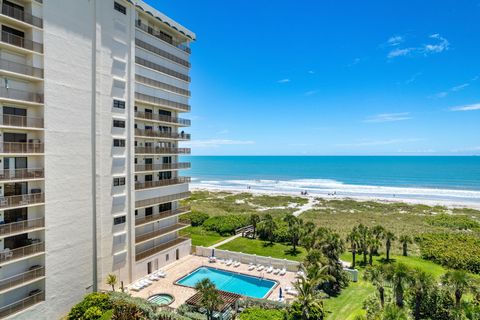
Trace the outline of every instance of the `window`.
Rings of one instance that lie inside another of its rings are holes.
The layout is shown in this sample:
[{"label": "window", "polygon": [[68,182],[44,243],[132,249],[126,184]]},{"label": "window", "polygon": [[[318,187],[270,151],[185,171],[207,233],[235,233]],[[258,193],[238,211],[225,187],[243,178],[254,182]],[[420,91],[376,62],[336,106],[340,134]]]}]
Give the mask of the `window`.
[{"label": "window", "polygon": [[125,101],[115,100],[113,100],[113,106],[114,108],[125,109]]},{"label": "window", "polygon": [[134,212],[136,217],[137,215],[138,217],[138,210],[135,210]]},{"label": "window", "polygon": [[115,1],[114,4],[114,9],[119,12],[123,14],[126,14],[126,7],[122,5]]},{"label": "window", "polygon": [[120,177],[118,178],[113,178],[113,185],[116,186],[120,186],[125,185],[125,177]]},{"label": "window", "polygon": [[122,224],[126,222],[126,216],[123,216],[119,217],[115,217],[114,220],[114,225],[117,225]]},{"label": "window", "polygon": [[165,204],[160,204],[159,207],[159,212],[170,211],[172,208],[172,203],[163,203]]},{"label": "window", "polygon": [[145,216],[151,216],[153,213],[153,207],[147,207],[149,208],[145,208]]},{"label": "window", "polygon": [[166,254],[165,258],[166,256],[166,261],[169,261],[169,254]]},{"label": "window", "polygon": [[125,121],[121,120],[113,120],[113,126],[116,127],[121,128],[125,128]]},{"label": "window", "polygon": [[113,146],[116,147],[125,147],[125,143],[126,143],[124,139],[114,139],[113,142]]}]

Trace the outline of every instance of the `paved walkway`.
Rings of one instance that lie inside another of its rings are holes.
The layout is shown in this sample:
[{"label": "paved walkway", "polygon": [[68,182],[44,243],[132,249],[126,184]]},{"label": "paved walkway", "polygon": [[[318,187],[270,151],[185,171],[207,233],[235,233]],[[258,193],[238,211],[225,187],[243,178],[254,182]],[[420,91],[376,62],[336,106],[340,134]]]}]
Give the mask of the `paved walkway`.
[{"label": "paved walkway", "polygon": [[209,248],[216,248],[233,240],[237,238],[242,237],[242,233],[238,233],[240,234],[237,234],[224,240],[213,245],[208,247]]}]

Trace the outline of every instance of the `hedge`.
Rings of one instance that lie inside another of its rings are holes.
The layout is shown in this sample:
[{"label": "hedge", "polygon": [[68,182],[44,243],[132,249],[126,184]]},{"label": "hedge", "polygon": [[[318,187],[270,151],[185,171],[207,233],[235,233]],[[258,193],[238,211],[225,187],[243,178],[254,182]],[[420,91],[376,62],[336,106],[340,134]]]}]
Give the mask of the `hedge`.
[{"label": "hedge", "polygon": [[227,216],[218,216],[212,217],[206,220],[203,224],[204,228],[209,231],[214,231],[218,233],[223,236],[227,235],[231,235],[235,234],[235,230],[248,225],[248,216],[244,215],[229,215]]}]

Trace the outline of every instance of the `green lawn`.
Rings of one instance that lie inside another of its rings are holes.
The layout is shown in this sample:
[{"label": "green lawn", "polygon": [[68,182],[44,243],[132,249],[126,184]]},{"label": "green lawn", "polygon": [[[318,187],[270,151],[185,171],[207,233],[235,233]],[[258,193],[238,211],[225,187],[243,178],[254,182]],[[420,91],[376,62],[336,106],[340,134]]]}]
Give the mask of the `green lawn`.
[{"label": "green lawn", "polygon": [[275,258],[292,260],[299,261],[303,260],[305,256],[305,250],[302,248],[298,248],[298,254],[291,254],[291,246],[275,243],[272,246],[268,243],[261,240],[255,240],[244,238],[238,238],[219,247],[219,249],[232,251],[241,252],[249,254],[253,254]]},{"label": "green lawn", "polygon": [[343,290],[339,296],[327,299],[324,303],[326,309],[329,313],[326,320],[353,320],[358,315],[364,314],[363,307],[363,301],[371,294],[375,292],[375,288],[369,283],[360,279],[357,283],[351,282],[347,288]]},{"label": "green lawn", "polygon": [[192,239],[192,245],[197,246],[202,246],[207,247],[219,242],[227,238],[219,235],[218,233],[204,230],[202,227],[189,227],[182,230],[181,235],[189,237]]}]

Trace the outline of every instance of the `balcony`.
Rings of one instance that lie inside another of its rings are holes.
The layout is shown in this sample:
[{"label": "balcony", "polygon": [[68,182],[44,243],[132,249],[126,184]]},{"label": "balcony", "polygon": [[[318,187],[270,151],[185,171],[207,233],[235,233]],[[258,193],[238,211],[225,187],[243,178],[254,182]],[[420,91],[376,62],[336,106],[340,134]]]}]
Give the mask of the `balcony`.
[{"label": "balcony", "polygon": [[31,92],[16,89],[12,89],[3,87],[0,87],[0,98],[10,99],[15,100],[20,100],[26,102],[34,103],[38,103],[42,104],[44,101],[44,95],[42,94]]},{"label": "balcony", "polygon": [[44,193],[31,193],[29,194],[18,195],[10,196],[0,197],[0,209],[6,209],[18,207],[22,207],[31,205],[36,204],[40,204],[44,203]]},{"label": "balcony", "polygon": [[180,245],[190,241],[190,238],[179,237],[174,240],[155,246],[149,249],[143,251],[136,254],[136,261],[139,261],[144,259],[155,254],[166,250]]},{"label": "balcony", "polygon": [[191,163],[187,162],[182,162],[184,163],[175,163],[157,164],[135,165],[135,172],[161,171],[174,170],[188,169],[191,167]]},{"label": "balcony", "polygon": [[43,21],[41,18],[34,16],[31,14],[18,9],[8,4],[3,3],[2,6],[2,14],[17,20],[21,21],[39,28],[43,28]]},{"label": "balcony", "polygon": [[0,224],[0,237],[4,237],[16,234],[24,233],[29,232],[36,229],[45,227],[44,218],[42,218],[27,220],[16,222],[5,224]]},{"label": "balcony", "polygon": [[158,181],[153,181],[139,182],[135,183],[135,190],[139,190],[153,188],[162,187],[180,184],[188,183],[192,180],[191,179],[190,177],[179,177],[177,178],[160,180]]},{"label": "balcony", "polygon": [[171,85],[146,77],[136,74],[135,76],[135,80],[139,83],[140,83],[157,88],[172,92],[176,94],[183,95],[189,97],[190,97],[191,94],[189,90],[187,90]]},{"label": "balcony", "polygon": [[190,107],[189,105],[176,102],[144,94],[137,92],[135,92],[135,99],[141,102],[148,104],[166,108],[169,109],[177,110],[181,112],[189,112],[191,108]]},{"label": "balcony", "polygon": [[3,31],[2,30],[2,34],[1,41],[8,44],[18,47],[22,48],[39,53],[43,53],[43,44],[16,35]]},{"label": "balcony", "polygon": [[41,292],[36,293],[16,302],[1,308],[0,311],[0,318],[4,318],[14,314],[32,306],[43,301],[45,301],[45,294],[43,291],[39,291]]},{"label": "balcony", "polygon": [[161,204],[179,200],[185,199],[191,196],[191,192],[182,192],[184,193],[179,193],[171,195],[152,198],[143,200],[139,200],[135,201],[135,208],[139,208],[148,207]]},{"label": "balcony", "polygon": [[7,278],[0,280],[0,292],[3,291],[7,290],[28,282],[41,278],[45,276],[45,267],[41,266],[20,274]]},{"label": "balcony", "polygon": [[0,253],[0,264],[13,260],[15,260],[19,259],[40,253],[46,252],[45,251],[45,245],[44,241],[39,243],[33,244],[11,250],[5,249],[1,252]]},{"label": "balcony", "polygon": [[160,72],[173,77],[177,78],[186,82],[190,82],[190,80],[191,80],[189,76],[179,72],[173,70],[163,66],[147,60],[140,57],[135,57],[135,62],[140,65],[147,68]]},{"label": "balcony", "polygon": [[151,121],[170,123],[177,124],[183,126],[188,126],[192,125],[190,120],[174,117],[155,114],[148,112],[142,112],[136,111],[135,113],[135,117],[144,120],[153,120]]},{"label": "balcony", "polygon": [[179,215],[184,214],[190,211],[192,209],[188,206],[185,207],[177,208],[178,209],[165,211],[159,213],[135,219],[135,226],[141,226],[146,224],[155,222],[163,219],[168,218]]},{"label": "balcony", "polygon": [[135,153],[138,154],[190,154],[191,150],[190,148],[172,148],[152,147],[135,147]]},{"label": "balcony", "polygon": [[186,140],[190,140],[192,135],[181,132],[182,133],[174,132],[168,132],[156,131],[151,129],[149,130],[139,129],[135,129],[134,134],[138,137],[145,137],[154,138],[165,139]]},{"label": "balcony", "polygon": [[185,52],[190,54],[191,53],[191,49],[183,43],[181,42],[176,41],[171,37],[170,37],[164,33],[161,32],[153,29],[152,27],[145,24],[140,20],[136,20],[136,27],[145,32],[181,50]]},{"label": "balcony", "polygon": [[43,69],[34,67],[24,64],[6,60],[2,59],[1,61],[0,59],[0,69],[7,71],[24,75],[39,78],[43,78]]},{"label": "balcony", "polygon": [[147,51],[151,52],[164,58],[170,60],[183,66],[187,68],[191,68],[191,64],[188,61],[178,57],[166,51],[152,45],[148,43],[137,38],[135,40],[136,47],[137,46]]},{"label": "balcony", "polygon": [[44,123],[43,118],[39,118],[20,116],[6,114],[2,114],[4,115],[0,117],[0,126],[18,127],[27,128],[36,128],[40,129],[44,127]]},{"label": "balcony", "polygon": [[0,143],[0,153],[23,154],[42,154],[44,151],[44,145],[43,143],[31,142],[2,142],[4,143]]},{"label": "balcony", "polygon": [[177,223],[175,224],[167,227],[161,228],[152,232],[147,233],[139,236],[136,236],[135,240],[136,244],[142,243],[167,234],[178,231],[187,227],[191,225],[190,224],[184,223]]},{"label": "balcony", "polygon": [[43,179],[44,177],[44,169],[30,169],[26,168],[24,169],[14,169],[12,170],[8,169],[4,169],[3,172],[0,172],[0,182],[6,181],[19,180],[26,180]]}]

